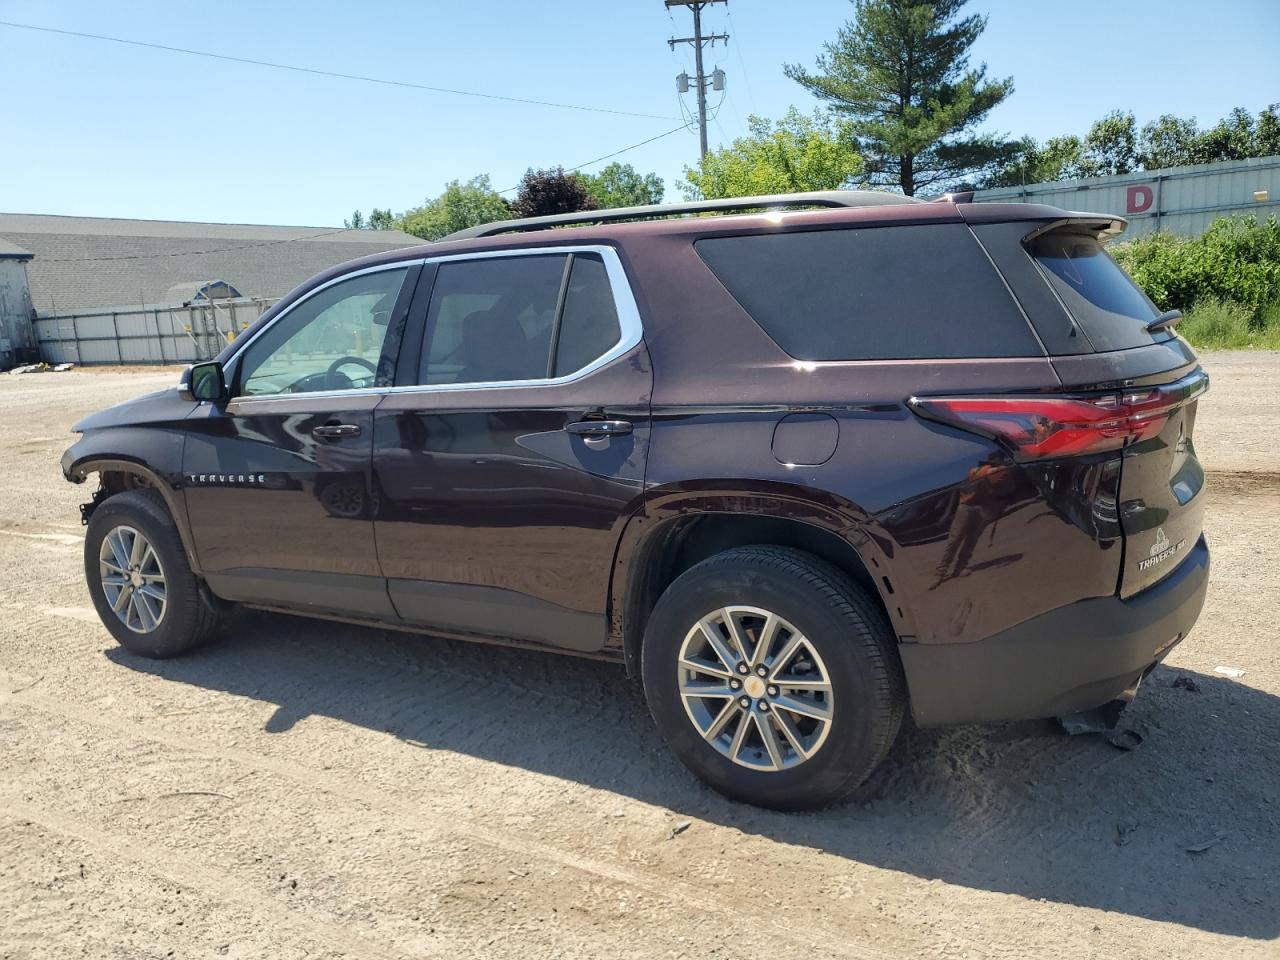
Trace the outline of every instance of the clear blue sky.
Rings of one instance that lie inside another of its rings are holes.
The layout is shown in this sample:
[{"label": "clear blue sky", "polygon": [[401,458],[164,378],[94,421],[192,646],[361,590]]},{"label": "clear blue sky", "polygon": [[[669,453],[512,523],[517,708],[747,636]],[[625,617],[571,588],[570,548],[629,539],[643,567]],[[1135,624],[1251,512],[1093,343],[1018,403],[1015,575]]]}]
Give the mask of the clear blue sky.
[{"label": "clear blue sky", "polygon": [[[3,90],[0,211],[311,225],[336,225],[356,207],[405,209],[438,192],[447,180],[489,173],[497,189],[513,186],[528,166],[572,166],[668,130],[680,122],[674,76],[693,62],[688,46],[669,53],[666,40],[691,30],[687,11],[667,12],[661,0],[493,0],[292,4],[222,0],[216,4],[152,0],[125,2],[0,0],[0,19],[378,77],[672,117],[648,119],[498,102],[314,76],[89,40],[0,27],[0,86]],[[1070,4],[1022,0],[974,0],[969,9],[989,13],[990,25],[974,51],[994,76],[1013,75],[1017,92],[991,115],[988,128],[1018,136],[1079,133],[1112,108],[1133,110],[1141,123],[1167,111],[1212,123],[1236,105],[1255,111],[1280,98],[1280,2],[1276,0],[1079,0]],[[777,118],[792,104],[811,110],[814,101],[781,73],[784,62],[810,63],[852,9],[848,0],[733,0],[706,12],[706,25],[733,38],[707,58],[728,73],[728,91],[710,132],[712,144],[742,135],[749,112]],[[697,157],[697,134],[681,132],[628,152],[619,158],[662,175],[673,199],[683,166]]]}]

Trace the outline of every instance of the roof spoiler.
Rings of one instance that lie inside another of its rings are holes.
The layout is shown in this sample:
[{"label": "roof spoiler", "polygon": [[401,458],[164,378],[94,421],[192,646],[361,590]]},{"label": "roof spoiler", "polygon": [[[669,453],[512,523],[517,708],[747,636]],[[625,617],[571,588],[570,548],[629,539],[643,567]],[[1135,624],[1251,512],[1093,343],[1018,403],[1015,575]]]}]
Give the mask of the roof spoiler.
[{"label": "roof spoiler", "polygon": [[819,191],[694,201],[626,207],[492,222],[460,230],[441,238],[446,241],[480,238],[506,233],[542,230],[558,227],[624,221],[647,220],[712,212],[742,212],[754,210],[808,207],[843,208],[906,204],[924,202],[911,197],[883,192],[848,190],[844,191]]},{"label": "roof spoiler", "polygon": [[1023,237],[1023,243],[1028,243],[1045,234],[1064,227],[1081,227],[1097,235],[1100,240],[1110,240],[1120,235],[1128,227],[1128,220],[1118,216],[1072,212],[1066,217],[1041,224]]}]

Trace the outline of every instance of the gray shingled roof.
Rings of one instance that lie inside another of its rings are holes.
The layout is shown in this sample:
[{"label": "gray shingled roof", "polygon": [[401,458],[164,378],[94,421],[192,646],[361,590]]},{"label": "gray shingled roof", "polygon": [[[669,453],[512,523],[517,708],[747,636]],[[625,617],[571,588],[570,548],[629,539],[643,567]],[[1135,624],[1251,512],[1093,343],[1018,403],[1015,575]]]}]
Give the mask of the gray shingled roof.
[{"label": "gray shingled roof", "polygon": [[332,228],[196,223],[0,213],[0,246],[18,244],[34,256],[27,266],[33,303],[39,314],[60,313],[119,306],[167,303],[168,292],[173,285],[215,277],[228,281],[246,296],[278,297],[327,267],[373,253],[423,243],[420,239],[398,231],[345,230]]},{"label": "gray shingled roof", "polygon": [[33,256],[29,251],[0,237],[0,259],[28,259]]}]

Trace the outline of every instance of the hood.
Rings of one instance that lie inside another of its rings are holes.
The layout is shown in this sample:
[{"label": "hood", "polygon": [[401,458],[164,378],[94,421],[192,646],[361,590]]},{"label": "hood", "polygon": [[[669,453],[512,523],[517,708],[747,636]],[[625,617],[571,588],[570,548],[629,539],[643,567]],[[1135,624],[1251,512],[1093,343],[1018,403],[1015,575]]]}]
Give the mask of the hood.
[{"label": "hood", "polygon": [[185,419],[198,406],[197,402],[182,399],[176,387],[169,387],[124,402],[86,416],[73,425],[72,431],[79,433],[104,428],[117,427]]}]

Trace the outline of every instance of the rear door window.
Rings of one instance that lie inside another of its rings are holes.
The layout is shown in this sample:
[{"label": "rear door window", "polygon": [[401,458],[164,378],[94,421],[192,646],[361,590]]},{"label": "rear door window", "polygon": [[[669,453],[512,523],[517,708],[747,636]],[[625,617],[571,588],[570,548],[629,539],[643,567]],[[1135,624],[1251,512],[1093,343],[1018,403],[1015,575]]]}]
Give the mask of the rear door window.
[{"label": "rear door window", "polygon": [[565,376],[579,370],[614,347],[621,337],[620,322],[604,262],[599,254],[574,254],[558,335],[554,376]]},{"label": "rear door window", "polygon": [[438,384],[494,382],[540,379],[547,377],[553,328],[567,257],[562,255],[486,258],[440,263],[427,318],[427,340],[422,355],[419,384]]},{"label": "rear door window", "polygon": [[623,333],[605,261],[595,252],[572,252],[493,257],[441,262],[439,266],[427,315],[426,334],[417,383],[431,385],[540,380],[571,375],[611,352],[620,342]]},{"label": "rear door window", "polygon": [[969,229],[961,223],[765,234],[703,239],[694,246],[703,260],[734,297],[787,354],[801,361],[1043,356],[1043,352],[1025,317]]},{"label": "rear door window", "polygon": [[[1097,351],[1108,351],[1150,345],[1155,338],[1146,329],[1146,324],[1159,315],[1159,311],[1107,252],[1095,237],[1089,233],[1055,230],[1037,237],[1027,244],[1028,251],[1071,316]],[[1159,333],[1161,340],[1172,334]]]}]

